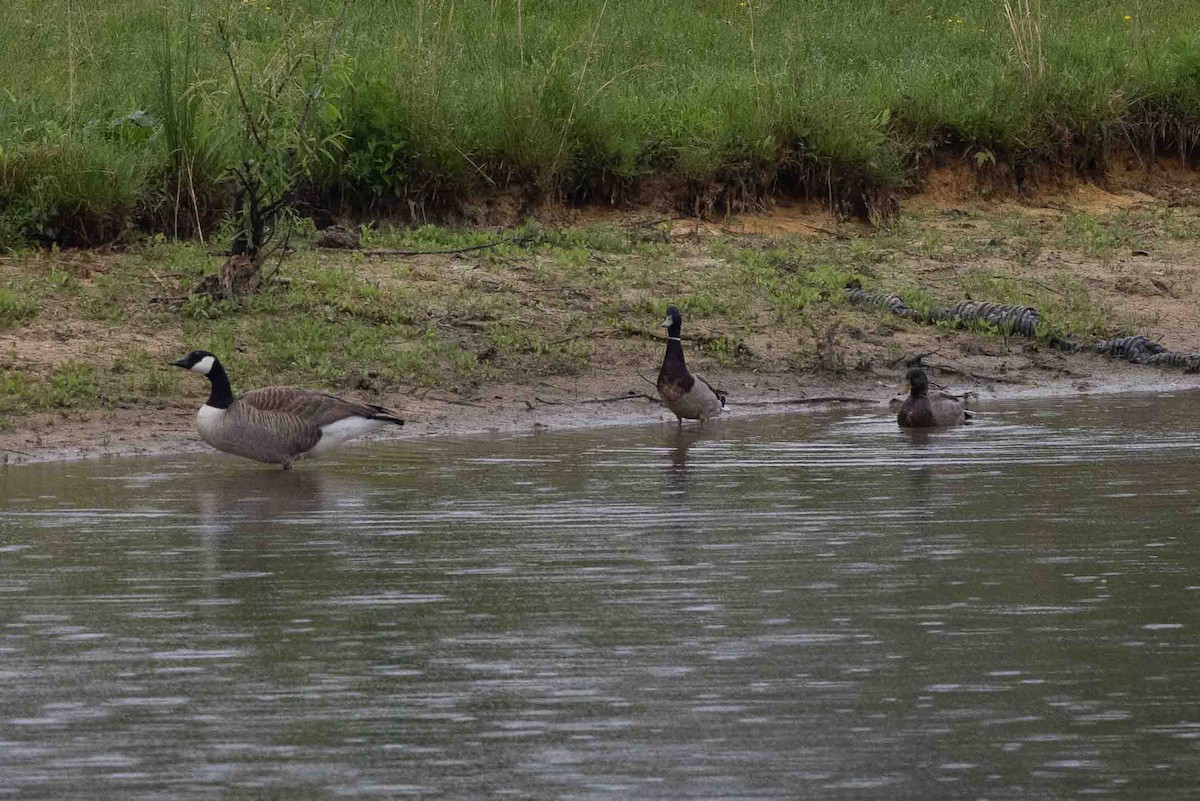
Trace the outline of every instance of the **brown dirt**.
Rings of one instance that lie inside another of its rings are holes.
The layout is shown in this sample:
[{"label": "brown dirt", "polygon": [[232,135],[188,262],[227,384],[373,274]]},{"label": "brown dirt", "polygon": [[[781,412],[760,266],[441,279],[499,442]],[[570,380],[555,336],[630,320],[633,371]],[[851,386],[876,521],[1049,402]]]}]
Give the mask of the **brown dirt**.
[{"label": "brown dirt", "polygon": [[[1181,167],[1174,158],[1139,162],[1132,156],[1121,155],[1114,158],[1111,172],[1095,180],[1065,170],[1049,171],[1044,168],[1025,190],[1019,189],[1007,166],[975,168],[967,159],[947,161],[925,171],[912,193],[903,199],[902,208],[908,212],[941,210],[963,204],[988,203],[1010,208],[1035,209],[1071,209],[1093,213],[1107,212],[1151,201],[1158,197],[1179,195],[1182,184]],[[1196,180],[1195,170],[1186,170],[1194,187]]]},{"label": "brown dirt", "polygon": [[143,330],[127,327],[115,327],[101,322],[81,320],[56,319],[43,313],[33,324],[23,328],[17,333],[0,333],[0,368],[25,370],[49,370],[69,361],[91,361],[111,363],[124,354],[137,351],[164,352],[176,347],[176,338],[159,330]]}]

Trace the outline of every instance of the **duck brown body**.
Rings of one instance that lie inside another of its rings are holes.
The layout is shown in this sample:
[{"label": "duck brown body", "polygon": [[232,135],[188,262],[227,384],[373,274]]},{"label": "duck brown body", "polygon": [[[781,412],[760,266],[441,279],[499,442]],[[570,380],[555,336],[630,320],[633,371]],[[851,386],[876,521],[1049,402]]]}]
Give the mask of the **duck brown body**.
[{"label": "duck brown body", "polygon": [[674,413],[681,424],[683,419],[688,419],[704,421],[719,416],[725,408],[725,394],[713,388],[703,377],[691,373],[687,368],[680,337],[681,331],[681,317],[677,308],[671,305],[664,325],[668,330],[667,347],[656,384],[660,396],[669,410]]},{"label": "duck brown body", "polygon": [[899,426],[907,428],[925,428],[954,426],[966,423],[969,416],[960,400],[944,392],[928,392],[928,379],[920,368],[914,367],[908,371],[907,379],[910,386],[910,393],[900,407],[897,418]]}]

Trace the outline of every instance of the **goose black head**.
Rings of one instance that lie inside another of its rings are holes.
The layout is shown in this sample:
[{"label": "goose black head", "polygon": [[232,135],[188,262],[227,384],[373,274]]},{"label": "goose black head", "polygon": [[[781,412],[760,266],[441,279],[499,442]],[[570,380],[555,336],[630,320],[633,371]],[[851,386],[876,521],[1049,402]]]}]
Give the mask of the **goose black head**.
[{"label": "goose black head", "polygon": [[918,366],[913,366],[907,371],[906,379],[911,388],[912,395],[919,397],[925,395],[928,389],[928,380],[922,368]]},{"label": "goose black head", "polygon": [[180,358],[168,364],[208,376],[217,362],[216,356],[208,351],[200,350],[195,350]]},{"label": "goose black head", "polygon": [[679,337],[681,332],[681,315],[677,307],[673,305],[669,305],[667,309],[667,315],[661,325],[668,330],[668,336],[675,337]]}]

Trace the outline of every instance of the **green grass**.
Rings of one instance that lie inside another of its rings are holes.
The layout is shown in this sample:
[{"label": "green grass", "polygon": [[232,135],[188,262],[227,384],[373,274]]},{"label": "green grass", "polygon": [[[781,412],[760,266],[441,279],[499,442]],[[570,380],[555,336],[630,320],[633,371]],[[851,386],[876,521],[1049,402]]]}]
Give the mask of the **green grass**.
[{"label": "green grass", "polygon": [[[1190,256],[1200,235],[1196,208],[1156,205],[1102,213],[1050,215],[1019,211],[965,217],[960,213],[907,215],[879,230],[842,226],[843,237],[728,235],[704,239],[667,237],[661,227],[590,225],[559,230],[530,225],[508,232],[504,244],[470,253],[389,260],[299,246],[273,282],[236,303],[188,294],[222,259],[202,245],[153,239],[111,255],[32,251],[0,259],[0,329],[20,347],[0,349],[0,416],[38,411],[159,405],[176,399],[200,400],[205,382],[166,363],[193,348],[212,350],[227,363],[237,391],[276,383],[377,395],[429,388],[474,398],[496,384],[532,384],[556,377],[634,376],[657,368],[662,344],[652,338],[668,302],[683,309],[689,362],[698,369],[717,367],[768,374],[785,370],[836,372],[892,364],[908,349],[1003,334],[987,326],[956,333],[846,303],[842,288],[855,279],[871,291],[897,291],[916,309],[927,310],[969,298],[1039,308],[1045,335],[1067,331],[1085,340],[1129,333],[1166,334],[1152,314],[1194,338],[1196,329],[1179,309],[1193,306],[1200,282]],[[372,245],[402,249],[454,248],[498,240],[496,233],[426,226],[407,229],[378,226],[367,233]],[[1176,293],[1162,304],[1126,301],[1122,279],[1138,278],[1154,294],[1153,278]],[[1144,247],[1154,253],[1135,257],[1130,249]]]},{"label": "green grass", "polygon": [[[328,204],[407,212],[451,207],[464,198],[517,186],[527,196],[606,201],[630,196],[646,176],[672,175],[692,209],[744,202],[783,188],[839,198],[851,206],[905,186],[932,150],[970,156],[983,170],[1000,161],[1023,167],[1047,160],[1089,169],[1113,143],[1191,149],[1200,103],[1200,5],[1156,0],[1036,4],[1039,42],[1016,38],[994,0],[832,0],[788,3],[771,0],[588,0],[571,4],[540,0],[353,2],[313,114],[314,134],[330,144],[310,175],[315,195]],[[0,11],[0,244],[31,240],[75,244],[108,242],[134,225],[185,235],[216,226],[225,202],[224,170],[242,154],[234,90],[215,30],[227,18],[244,75],[271,77],[286,47],[321,53],[336,27],[340,0],[194,2],[190,0],[128,0],[122,3],[13,0]],[[293,92],[281,116],[296,115],[304,93]],[[1022,48],[1038,46],[1043,61],[1022,61]]]},{"label": "green grass", "polygon": [[30,297],[27,291],[0,286],[0,330],[20,325],[33,317],[38,313],[39,307],[36,301]]}]

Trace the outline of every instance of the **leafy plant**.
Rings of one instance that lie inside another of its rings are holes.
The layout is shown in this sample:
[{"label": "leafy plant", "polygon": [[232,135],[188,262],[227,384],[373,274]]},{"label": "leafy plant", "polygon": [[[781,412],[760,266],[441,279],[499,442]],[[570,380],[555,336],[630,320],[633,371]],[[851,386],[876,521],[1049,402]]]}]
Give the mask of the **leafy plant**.
[{"label": "leafy plant", "polygon": [[0,330],[18,325],[38,314],[39,307],[36,301],[24,294],[20,294],[10,289],[0,287]]},{"label": "leafy plant", "polygon": [[[234,185],[231,257],[218,275],[201,283],[200,290],[215,297],[234,297],[259,288],[260,272],[270,246],[282,253],[289,237],[278,240],[280,220],[290,220],[302,183],[311,177],[316,162],[330,159],[341,142],[341,133],[314,134],[310,128],[316,104],[326,103],[323,80],[335,55],[350,3],[346,0],[321,56],[295,46],[293,39],[284,40],[277,49],[245,68],[240,51],[225,20],[218,21],[217,29],[234,91],[235,103],[242,125],[236,144],[237,162],[228,168]],[[312,21],[307,24],[294,12],[288,24],[299,30],[298,39],[314,39],[321,27]]]}]

